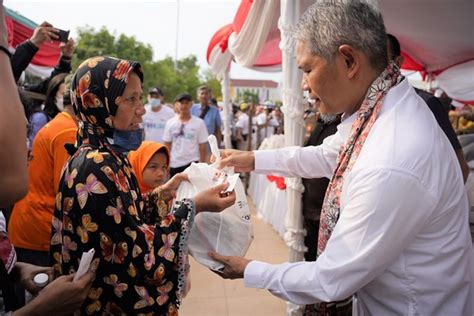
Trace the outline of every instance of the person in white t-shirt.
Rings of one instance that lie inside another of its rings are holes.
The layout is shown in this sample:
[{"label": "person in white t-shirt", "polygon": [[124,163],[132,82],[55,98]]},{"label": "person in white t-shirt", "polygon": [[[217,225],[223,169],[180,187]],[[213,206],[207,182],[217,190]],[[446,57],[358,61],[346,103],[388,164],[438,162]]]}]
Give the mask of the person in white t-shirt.
[{"label": "person in white t-shirt", "polygon": [[266,105],[263,110],[257,117],[257,123],[259,127],[260,133],[260,143],[266,138],[270,137],[274,134],[275,130],[275,128],[279,125],[278,122],[273,116],[271,112],[272,109],[268,106]]},{"label": "person in white t-shirt", "polygon": [[191,115],[192,98],[189,94],[181,93],[175,100],[175,104],[180,113],[167,122],[164,130],[163,139],[165,145],[169,148],[171,153],[170,166],[170,173],[171,177],[175,174],[183,171],[193,162],[205,162],[206,154],[206,147],[208,135],[207,129],[203,120],[197,117]]},{"label": "person in white t-shirt", "polygon": [[154,142],[163,143],[163,135],[165,126],[168,120],[174,117],[176,114],[172,109],[168,107],[163,105],[164,95],[160,88],[154,87],[149,90],[148,100],[148,104],[145,105],[146,113],[143,117],[143,121],[142,125],[144,130],[145,136],[145,140]]},{"label": "person in white t-shirt", "polygon": [[[238,149],[243,150],[248,150],[248,145],[249,121],[249,109],[252,107],[247,103],[241,103],[240,108],[241,112],[238,118],[236,125],[236,135],[237,145]],[[256,139],[256,130],[255,126],[257,125],[257,117],[253,116],[252,119],[253,124],[252,129],[252,148],[255,149]]]}]

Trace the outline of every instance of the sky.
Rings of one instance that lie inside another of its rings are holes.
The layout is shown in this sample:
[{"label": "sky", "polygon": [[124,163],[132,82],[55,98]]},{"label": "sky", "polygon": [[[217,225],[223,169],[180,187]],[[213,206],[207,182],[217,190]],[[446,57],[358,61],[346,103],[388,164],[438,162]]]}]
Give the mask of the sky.
[{"label": "sky", "polygon": [[[91,0],[73,1],[4,0],[4,5],[39,24],[44,21],[48,21],[56,27],[66,30],[70,29],[72,38],[77,35],[76,28],[88,25],[93,27],[97,30],[104,26],[112,33],[134,36],[138,41],[152,45],[155,60],[162,59],[167,56],[175,57],[178,0],[142,0],[136,1],[112,0]],[[178,45],[177,54],[178,59],[192,54],[196,55],[202,72],[208,67],[206,56],[207,49],[210,39],[219,28],[232,22],[241,0],[179,0],[180,4]],[[233,63],[231,69],[231,79],[269,79],[279,82],[282,73],[264,73],[251,70]]]}]

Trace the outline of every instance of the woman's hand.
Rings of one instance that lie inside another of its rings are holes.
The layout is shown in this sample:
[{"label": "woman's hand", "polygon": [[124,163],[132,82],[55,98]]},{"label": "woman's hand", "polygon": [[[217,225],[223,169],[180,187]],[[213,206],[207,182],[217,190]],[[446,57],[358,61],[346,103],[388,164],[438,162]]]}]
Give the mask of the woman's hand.
[{"label": "woman's hand", "polygon": [[54,279],[54,275],[53,268],[49,267],[43,267],[21,262],[17,262],[15,266],[16,271],[19,280],[23,287],[33,294],[36,295],[42,288],[36,286],[33,280],[35,276],[40,273],[46,273],[49,278],[49,283]]},{"label": "woman's hand", "polygon": [[199,193],[194,197],[194,201],[196,209],[196,214],[200,212],[219,212],[233,205],[236,199],[236,195],[234,191],[227,193],[222,193],[227,187],[229,183],[223,183],[206,190]]},{"label": "woman's hand", "polygon": [[171,200],[175,197],[176,190],[177,190],[182,181],[188,181],[188,175],[184,173],[179,173],[175,175],[169,180],[164,184],[155,189],[157,194],[160,194],[162,199],[166,202],[170,201]]}]

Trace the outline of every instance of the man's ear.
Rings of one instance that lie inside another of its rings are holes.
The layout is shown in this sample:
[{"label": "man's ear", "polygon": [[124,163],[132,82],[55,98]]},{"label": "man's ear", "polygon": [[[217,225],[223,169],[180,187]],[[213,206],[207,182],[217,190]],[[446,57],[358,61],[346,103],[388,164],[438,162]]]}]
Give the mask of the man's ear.
[{"label": "man's ear", "polygon": [[400,55],[401,56],[396,57],[395,60],[395,61],[399,68],[401,68],[402,65],[404,61],[404,57]]},{"label": "man's ear", "polygon": [[348,79],[353,79],[358,71],[360,66],[360,57],[357,51],[350,45],[344,44],[345,45],[341,45],[338,49],[338,52],[343,59],[346,68],[347,74]]}]

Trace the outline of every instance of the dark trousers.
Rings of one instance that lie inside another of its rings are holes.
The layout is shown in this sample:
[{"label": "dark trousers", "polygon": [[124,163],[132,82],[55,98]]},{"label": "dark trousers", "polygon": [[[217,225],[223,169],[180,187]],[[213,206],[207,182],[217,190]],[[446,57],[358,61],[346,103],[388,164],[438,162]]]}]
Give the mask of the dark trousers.
[{"label": "dark trousers", "polygon": [[319,230],[319,226],[320,222],[318,221],[311,220],[305,219],[304,222],[304,227],[306,230],[306,235],[304,241],[305,245],[308,249],[306,253],[304,254],[305,258],[305,261],[316,261],[317,253],[318,236]]},{"label": "dark trousers", "polygon": [[[174,168],[170,168],[170,177],[173,177],[175,174],[183,172],[184,170],[190,166],[192,162],[188,164],[183,166]],[[197,161],[194,162],[197,163]]]}]

